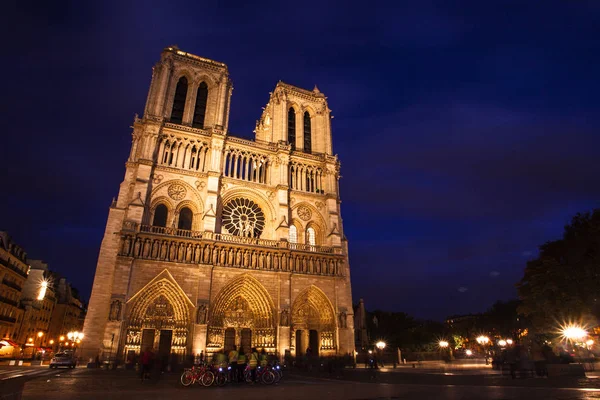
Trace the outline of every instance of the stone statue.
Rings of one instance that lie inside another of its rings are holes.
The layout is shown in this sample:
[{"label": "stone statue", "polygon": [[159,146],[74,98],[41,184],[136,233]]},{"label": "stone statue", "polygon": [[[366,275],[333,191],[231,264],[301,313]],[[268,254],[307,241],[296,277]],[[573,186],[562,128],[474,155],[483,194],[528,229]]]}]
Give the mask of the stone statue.
[{"label": "stone statue", "polygon": [[138,239],[136,239],[134,246],[134,252],[133,256],[135,257],[139,256],[140,253],[141,241],[138,237]]},{"label": "stone statue", "polygon": [[220,252],[220,256],[219,261],[220,265],[225,265],[226,263],[226,250],[223,248],[221,248]]},{"label": "stone statue", "polygon": [[289,326],[289,313],[287,309],[281,312],[280,325],[283,326]]},{"label": "stone statue", "polygon": [[237,266],[241,266],[242,257],[241,253],[242,252],[238,249],[236,253],[235,265]]},{"label": "stone statue", "polygon": [[131,240],[129,236],[126,236],[124,242],[123,251],[123,255],[128,256],[129,256],[130,248],[131,244]]},{"label": "stone statue", "polygon": [[206,324],[206,306],[207,305],[203,304],[198,307],[197,314],[196,323],[199,324]]},{"label": "stone statue", "polygon": [[114,300],[111,304],[109,316],[109,320],[112,321],[118,321],[120,320],[121,308],[121,302],[118,300]]},{"label": "stone statue", "polygon": [[244,254],[243,259],[244,257],[244,262],[243,266],[245,267],[248,267],[249,265],[249,256],[247,251],[245,251]]},{"label": "stone statue", "polygon": [[186,250],[186,260],[187,262],[191,262],[192,258],[192,248],[191,244],[188,244]]},{"label": "stone statue", "polygon": [[263,269],[264,267],[264,253],[262,252],[260,252],[259,261],[258,269],[259,267],[259,269]]},{"label": "stone statue", "polygon": [[339,315],[339,327],[342,328],[346,328],[347,326],[347,316],[345,312],[341,312]]},{"label": "stone statue", "polygon": [[165,241],[163,241],[161,246],[161,250],[160,257],[162,260],[166,259],[167,255],[167,246]]}]

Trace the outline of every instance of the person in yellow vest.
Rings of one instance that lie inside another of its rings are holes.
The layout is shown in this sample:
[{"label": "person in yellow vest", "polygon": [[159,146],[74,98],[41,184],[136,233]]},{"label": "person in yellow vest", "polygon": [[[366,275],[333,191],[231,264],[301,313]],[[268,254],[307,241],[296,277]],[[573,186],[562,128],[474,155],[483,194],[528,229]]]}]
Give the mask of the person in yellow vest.
[{"label": "person in yellow vest", "polygon": [[240,347],[238,355],[238,360],[237,364],[238,368],[237,379],[238,377],[238,382],[240,383],[244,382],[245,376],[244,378],[244,374],[247,364],[247,357],[244,351],[243,347]]},{"label": "person in yellow vest", "polygon": [[251,370],[251,376],[253,384],[256,383],[256,371],[258,364],[259,360],[259,356],[256,348],[252,348],[251,355],[250,353],[249,360],[249,366]]},{"label": "person in yellow vest", "polygon": [[230,381],[232,382],[236,382],[238,377],[238,364],[239,354],[236,347],[235,344],[228,354],[229,362],[231,368],[230,373]]},{"label": "person in yellow vest", "polygon": [[261,367],[261,368],[265,368],[267,366],[268,362],[268,356],[265,349],[263,348],[261,351],[259,358],[259,363]]}]

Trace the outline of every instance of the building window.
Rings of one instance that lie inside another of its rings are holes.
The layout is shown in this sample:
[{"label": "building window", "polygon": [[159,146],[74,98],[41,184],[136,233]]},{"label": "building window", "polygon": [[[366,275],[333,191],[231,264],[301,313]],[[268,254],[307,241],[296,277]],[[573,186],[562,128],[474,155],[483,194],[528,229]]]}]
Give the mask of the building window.
[{"label": "building window", "polygon": [[310,227],[309,227],[306,232],[307,238],[307,243],[312,246],[314,246],[316,245],[315,232],[314,228]]},{"label": "building window", "polygon": [[310,115],[307,110],[304,114],[303,124],[304,128],[303,130],[304,132],[304,152],[311,153],[312,148],[311,133],[311,119]]},{"label": "building window", "polygon": [[289,239],[290,243],[297,243],[297,230],[296,226],[292,225],[289,228]]},{"label": "building window", "polygon": [[290,108],[288,112],[288,141],[291,146],[291,149],[294,150],[296,149],[296,114],[294,109]]},{"label": "building window", "polygon": [[192,228],[193,213],[192,212],[189,208],[185,207],[183,208],[182,208],[179,214],[178,228],[180,229],[191,230]]},{"label": "building window", "polygon": [[207,104],[208,92],[208,87],[206,83],[202,82],[199,86],[196,99],[193,122],[192,126],[195,128],[204,128],[205,117]]},{"label": "building window", "polygon": [[168,211],[167,207],[163,204],[159,204],[156,208],[155,210],[153,222],[152,226],[166,227]]},{"label": "building window", "polygon": [[188,86],[188,82],[186,77],[181,77],[178,82],[176,87],[170,121],[177,124],[181,124],[183,120],[185,105],[187,94]]}]

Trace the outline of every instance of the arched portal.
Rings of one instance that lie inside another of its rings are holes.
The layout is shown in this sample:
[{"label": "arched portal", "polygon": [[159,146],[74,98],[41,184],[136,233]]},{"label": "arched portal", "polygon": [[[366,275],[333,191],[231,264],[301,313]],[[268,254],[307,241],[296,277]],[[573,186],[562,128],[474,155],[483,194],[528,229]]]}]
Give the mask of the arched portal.
[{"label": "arched portal", "polygon": [[276,327],[274,313],[274,306],[270,296],[264,287],[259,281],[248,274],[245,274],[234,279],[224,286],[213,301],[210,309],[208,323],[207,351],[212,352],[222,349],[228,350],[234,345],[243,346],[245,351],[250,350],[246,347],[259,347],[271,352],[275,351],[276,343]]},{"label": "arched portal", "polygon": [[161,357],[166,357],[174,353],[181,357],[185,356],[187,351],[190,328],[190,311],[193,305],[168,271],[165,270],[140,290],[127,302],[128,310],[125,326],[125,358],[129,359],[150,347]]},{"label": "arched portal", "polygon": [[336,353],[336,325],[335,312],[331,303],[323,291],[313,285],[311,285],[298,295],[294,301],[292,308],[291,333],[291,346],[292,354],[299,355],[305,354],[306,350],[310,347],[313,355],[332,355]]}]

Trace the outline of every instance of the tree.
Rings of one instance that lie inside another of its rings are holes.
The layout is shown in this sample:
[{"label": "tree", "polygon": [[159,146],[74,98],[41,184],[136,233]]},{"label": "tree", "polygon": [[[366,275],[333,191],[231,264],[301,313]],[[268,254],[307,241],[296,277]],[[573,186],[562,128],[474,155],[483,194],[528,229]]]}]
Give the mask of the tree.
[{"label": "tree", "polygon": [[540,248],[540,253],[537,258],[528,262],[522,280],[516,285],[522,302],[518,310],[530,318],[534,332],[539,333],[555,331],[561,324],[573,321],[596,325],[600,314],[597,300],[600,293],[600,208],[590,213],[577,214],[565,228],[562,239],[545,243]]}]

